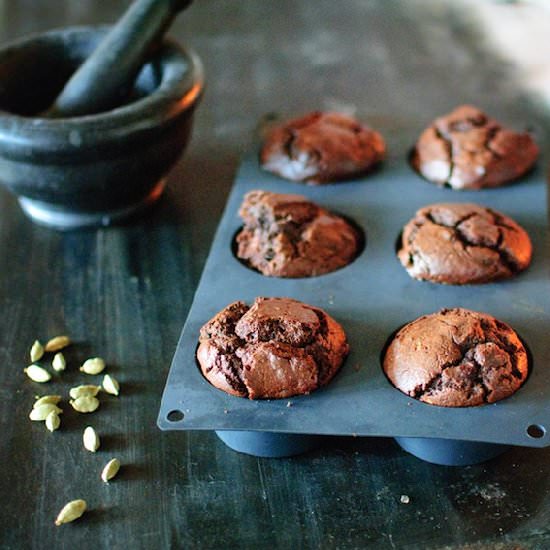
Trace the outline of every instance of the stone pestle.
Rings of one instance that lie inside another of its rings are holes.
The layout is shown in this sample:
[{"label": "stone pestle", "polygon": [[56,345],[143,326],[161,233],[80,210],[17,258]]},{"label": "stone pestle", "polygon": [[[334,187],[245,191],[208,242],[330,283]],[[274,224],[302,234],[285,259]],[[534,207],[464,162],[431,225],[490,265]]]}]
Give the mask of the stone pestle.
[{"label": "stone pestle", "polygon": [[132,88],[135,79],[152,48],[159,43],[176,15],[190,4],[192,0],[135,0],[124,14],[112,28],[85,62],[81,65],[67,82],[55,101],[41,116],[52,118],[82,116],[109,110],[123,103],[127,98]]}]

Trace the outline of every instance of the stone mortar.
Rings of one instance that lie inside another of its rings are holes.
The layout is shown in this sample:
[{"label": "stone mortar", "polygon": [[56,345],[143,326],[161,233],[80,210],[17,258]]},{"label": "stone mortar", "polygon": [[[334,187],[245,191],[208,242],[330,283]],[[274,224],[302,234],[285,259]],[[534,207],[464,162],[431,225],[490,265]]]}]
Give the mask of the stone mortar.
[{"label": "stone mortar", "polygon": [[192,51],[183,49],[167,39],[140,72],[132,93],[118,108],[92,115],[51,119],[40,115],[52,102],[76,68],[93,50],[107,31],[108,27],[75,27],[51,31],[14,42],[0,49],[0,182],[17,195],[23,209],[35,222],[63,229],[111,224],[137,212],[155,201],[162,193],[166,176],[186,148],[191,134],[193,114],[204,89],[203,69],[199,59]]}]

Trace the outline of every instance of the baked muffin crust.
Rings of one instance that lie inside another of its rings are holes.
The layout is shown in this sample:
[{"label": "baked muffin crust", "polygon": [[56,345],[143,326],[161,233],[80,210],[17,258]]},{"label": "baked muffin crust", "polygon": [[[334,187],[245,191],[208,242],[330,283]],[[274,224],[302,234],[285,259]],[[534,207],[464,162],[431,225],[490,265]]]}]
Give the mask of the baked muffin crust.
[{"label": "baked muffin crust", "polygon": [[354,118],[340,113],[316,111],[301,117],[287,121],[275,127],[266,134],[260,156],[260,162],[263,169],[274,173],[286,179],[313,184],[319,184],[348,179],[368,172],[383,160],[386,149],[385,142],[379,133],[364,125]]},{"label": "baked muffin crust", "polygon": [[496,187],[520,177],[530,170],[538,158],[538,147],[529,133],[514,131],[506,128],[477,108],[470,105],[463,105],[446,115],[437,118],[420,136],[412,152],[411,161],[413,168],[428,180],[441,186],[445,185],[457,190]]},{"label": "baked muffin crust", "polygon": [[454,308],[421,317],[403,327],[395,336],[386,351],[383,363],[383,368],[388,378],[395,387],[411,397],[433,405],[452,407],[476,406],[495,402],[510,396],[521,387],[528,374],[528,357],[522,342],[511,327],[489,315],[461,308]]},{"label": "baked muffin crust", "polygon": [[403,230],[398,257],[402,264],[413,278],[440,283],[461,285],[465,284],[484,283],[513,276],[529,267],[532,255],[532,246],[528,233],[512,219],[492,209],[469,203],[439,203],[426,206],[417,211],[414,218],[407,223]]},{"label": "baked muffin crust", "polygon": [[250,266],[267,276],[296,278],[315,276],[334,271],[345,266],[355,259],[361,247],[361,236],[357,230],[343,218],[333,214],[311,202],[301,195],[279,194],[258,190],[247,193],[240,210],[240,215],[244,222],[244,227],[237,236],[237,256]]},{"label": "baked muffin crust", "polygon": [[232,395],[253,399],[272,398],[282,398],[309,393],[328,383],[340,368],[349,350],[346,336],[341,326],[323,310],[289,298],[270,298],[258,297],[251,307],[240,301],[232,303],[217,314],[201,328],[197,356],[202,373],[212,385]]}]

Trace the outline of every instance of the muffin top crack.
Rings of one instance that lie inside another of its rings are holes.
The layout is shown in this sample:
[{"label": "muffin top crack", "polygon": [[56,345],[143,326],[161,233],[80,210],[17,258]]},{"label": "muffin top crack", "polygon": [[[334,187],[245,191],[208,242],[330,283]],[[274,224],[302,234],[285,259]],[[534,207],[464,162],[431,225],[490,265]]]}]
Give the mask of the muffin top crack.
[{"label": "muffin top crack", "polygon": [[420,208],[411,220],[404,227],[398,252],[398,258],[411,277],[432,282],[461,285],[485,283],[514,276],[528,267],[532,256],[532,244],[526,231],[512,219],[490,208],[470,203],[437,203]]},{"label": "muffin top crack", "polygon": [[258,297],[250,307],[242,301],[235,302],[227,306],[203,326],[200,331],[197,359],[204,377],[214,386],[232,395],[254,399],[283,398],[309,393],[328,383],[338,371],[349,351],[346,335],[341,326],[324,311],[290,298],[274,298]]},{"label": "muffin top crack", "polygon": [[433,405],[452,407],[476,406],[495,402],[510,396],[520,388],[528,375],[528,357],[524,345],[511,327],[487,314],[459,308],[441,310],[433,314],[424,316],[404,326],[395,336],[386,350],[383,362],[384,372],[395,387],[411,397]]},{"label": "muffin top crack", "polygon": [[255,190],[246,194],[239,213],[245,225],[236,237],[237,247],[236,255],[248,266],[267,276],[292,278],[311,277],[334,271],[351,263],[362,249],[362,236],[358,230],[343,218],[331,213],[300,195],[271,193],[266,191]]},{"label": "muffin top crack", "polygon": [[414,169],[428,180],[438,185],[450,187],[457,190],[495,187],[519,178],[530,170],[537,160],[539,149],[531,135],[526,132],[515,132],[503,126],[474,106],[464,104],[448,114],[438,118],[422,132],[413,150],[410,160]]},{"label": "muffin top crack", "polygon": [[260,154],[260,162],[263,169],[276,174],[285,179],[312,184],[320,184],[344,180],[368,173],[385,158],[386,146],[381,135],[352,117],[340,113],[315,111],[304,116],[283,122],[267,132]]}]

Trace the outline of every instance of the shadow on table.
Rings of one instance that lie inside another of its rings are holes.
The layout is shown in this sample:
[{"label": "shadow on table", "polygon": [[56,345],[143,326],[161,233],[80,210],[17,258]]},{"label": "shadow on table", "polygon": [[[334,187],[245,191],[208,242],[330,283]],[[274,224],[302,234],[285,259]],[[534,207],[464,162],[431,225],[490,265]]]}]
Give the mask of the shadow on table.
[{"label": "shadow on table", "polygon": [[463,522],[470,523],[480,536],[498,533],[509,533],[528,521],[539,509],[548,493],[548,481],[550,470],[549,449],[532,449],[515,447],[487,463],[463,468],[449,468],[443,477],[449,483],[444,492]]},{"label": "shadow on table", "polygon": [[310,460],[327,456],[348,456],[354,466],[378,472],[376,464],[386,464],[382,485],[389,488],[387,492],[394,496],[402,490],[410,495],[410,506],[401,510],[401,515],[412,511],[420,517],[429,516],[435,521],[447,522],[450,529],[455,524],[465,536],[464,542],[513,533],[521,535],[522,527],[527,528],[529,519],[537,514],[548,494],[550,467],[550,449],[514,447],[496,458],[482,464],[467,466],[439,466],[422,461],[402,451],[392,438],[331,437],[320,449],[306,455]]}]

